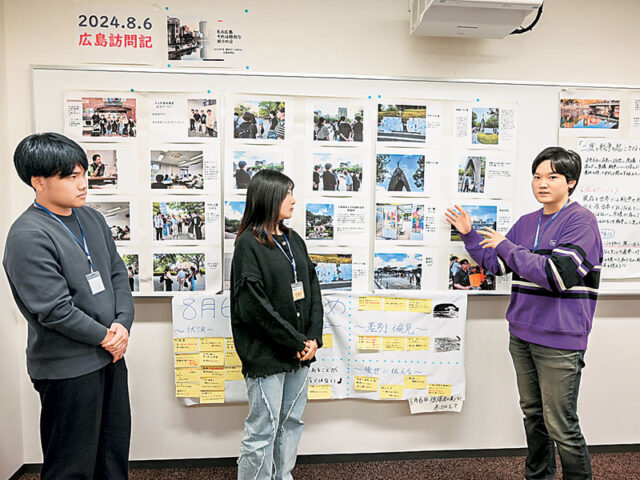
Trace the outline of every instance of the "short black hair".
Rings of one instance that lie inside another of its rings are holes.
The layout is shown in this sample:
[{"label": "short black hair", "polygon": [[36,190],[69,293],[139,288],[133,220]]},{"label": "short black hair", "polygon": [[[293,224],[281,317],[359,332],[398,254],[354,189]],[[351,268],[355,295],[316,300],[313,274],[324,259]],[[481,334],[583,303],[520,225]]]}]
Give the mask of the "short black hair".
[{"label": "short black hair", "polygon": [[467,259],[463,259],[459,261],[460,265],[462,265],[469,264],[469,260]]},{"label": "short black hair", "polygon": [[18,145],[14,153],[14,165],[19,176],[23,182],[30,186],[32,177],[39,176],[47,178],[57,175],[64,177],[71,175],[78,164],[86,171],[88,167],[88,160],[85,151],[74,141],[60,134],[52,132],[33,134],[23,139]]},{"label": "short black hair", "polygon": [[99,154],[94,154],[92,157],[92,161],[94,161],[94,163],[97,158],[101,158],[101,155]]},{"label": "short black hair", "polygon": [[580,177],[582,164],[580,156],[576,152],[559,147],[547,147],[539,153],[532,163],[532,175],[534,174],[541,163],[549,159],[551,166],[551,171],[564,175],[567,182],[575,180],[574,186],[569,189],[569,195],[571,195],[577,186]]}]

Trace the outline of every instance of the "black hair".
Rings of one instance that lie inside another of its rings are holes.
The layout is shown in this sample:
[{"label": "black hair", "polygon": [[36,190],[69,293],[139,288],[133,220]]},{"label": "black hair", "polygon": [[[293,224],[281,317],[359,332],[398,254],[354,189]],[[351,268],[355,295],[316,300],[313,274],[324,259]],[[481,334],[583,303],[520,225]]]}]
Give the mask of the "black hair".
[{"label": "black hair", "polygon": [[158,174],[155,176],[156,182],[161,183],[164,179],[164,175],[162,174]]},{"label": "black hair", "polygon": [[33,134],[23,139],[18,145],[14,153],[14,165],[19,176],[23,182],[30,186],[32,177],[37,177],[41,176],[47,178],[57,175],[66,177],[72,174],[77,165],[81,167],[86,171],[88,167],[88,160],[85,151],[74,141],[60,134],[52,132]]},{"label": "black hair", "polygon": [[467,259],[463,259],[459,261],[460,265],[462,265],[469,264],[469,260]]},{"label": "black hair", "polygon": [[252,177],[247,190],[245,209],[236,239],[236,241],[245,230],[251,230],[259,243],[274,245],[272,233],[277,227],[286,234],[289,230],[279,218],[280,208],[289,191],[294,189],[294,183],[289,177],[276,170],[261,170]]},{"label": "black hair", "polygon": [[97,158],[101,158],[101,155],[99,154],[95,154],[92,156],[92,160],[94,163]]},{"label": "black hair", "polygon": [[547,147],[537,155],[532,164],[532,175],[534,174],[541,163],[547,160],[550,161],[552,171],[565,176],[567,182],[575,180],[574,186],[569,188],[569,195],[571,195],[577,186],[580,176],[582,163],[579,154],[571,150],[567,150],[561,147]]},{"label": "black hair", "polygon": [[325,118],[323,117],[319,117],[318,120],[317,125],[320,125],[324,123],[325,122]]},{"label": "black hair", "polygon": [[341,116],[340,119],[341,122],[343,122],[347,119],[346,118],[345,116]]},{"label": "black hair", "polygon": [[361,121],[361,117],[359,116],[355,116],[355,120],[357,121]]}]

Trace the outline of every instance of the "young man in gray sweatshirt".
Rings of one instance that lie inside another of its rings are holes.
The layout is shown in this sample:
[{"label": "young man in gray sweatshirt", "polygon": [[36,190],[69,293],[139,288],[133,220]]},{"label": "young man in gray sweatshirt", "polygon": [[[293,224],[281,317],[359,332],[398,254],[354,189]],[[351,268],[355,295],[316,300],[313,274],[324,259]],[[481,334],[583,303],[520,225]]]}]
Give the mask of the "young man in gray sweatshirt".
[{"label": "young man in gray sweatshirt", "polygon": [[128,275],[104,218],[96,211],[86,206],[88,157],[77,143],[55,132],[28,136],[18,146],[14,155],[14,163],[19,177],[35,190],[35,202],[12,224],[6,243],[3,263],[15,301],[28,323],[27,370],[41,401],[40,435],[43,454],[42,479],[127,479],[131,421],[126,368],[124,357],[135,312],[128,282]]}]

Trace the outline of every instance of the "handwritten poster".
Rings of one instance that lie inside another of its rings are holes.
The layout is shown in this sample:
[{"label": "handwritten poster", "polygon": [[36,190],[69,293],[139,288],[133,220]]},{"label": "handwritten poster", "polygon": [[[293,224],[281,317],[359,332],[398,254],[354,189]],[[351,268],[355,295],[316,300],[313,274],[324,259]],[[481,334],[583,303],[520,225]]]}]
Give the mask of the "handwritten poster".
[{"label": "handwritten poster", "polygon": [[[324,312],[323,347],[318,352],[316,362],[310,366],[309,395],[310,400],[357,398],[373,400],[409,400],[414,404],[428,407],[415,407],[415,413],[426,411],[460,411],[465,393],[464,350],[467,301],[464,294],[443,292],[417,296],[362,296],[339,292],[323,295]],[[247,401],[246,390],[231,333],[230,318],[230,301],[228,295],[187,294],[174,297],[172,302],[176,396],[189,405],[200,403],[237,403]]]},{"label": "handwritten poster", "polygon": [[640,179],[640,140],[617,139],[613,140],[601,139],[585,140],[579,141],[578,152],[582,156],[583,166],[582,176],[574,196],[585,207],[594,213],[597,217],[603,241],[604,258],[602,278],[615,279],[640,277],[640,194],[637,186]]}]

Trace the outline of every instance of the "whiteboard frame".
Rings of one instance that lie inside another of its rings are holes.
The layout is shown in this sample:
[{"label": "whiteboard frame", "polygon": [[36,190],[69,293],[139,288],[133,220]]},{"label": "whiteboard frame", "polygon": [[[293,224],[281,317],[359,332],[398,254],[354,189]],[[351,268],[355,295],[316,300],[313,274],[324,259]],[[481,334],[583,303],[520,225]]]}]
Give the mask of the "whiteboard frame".
[{"label": "whiteboard frame", "polygon": [[[230,76],[303,79],[350,80],[428,83],[442,83],[462,85],[472,84],[492,86],[511,86],[534,87],[566,89],[585,89],[640,90],[640,85],[628,84],[611,84],[526,81],[489,79],[477,79],[395,76],[317,73],[289,72],[255,72],[248,70],[216,70],[196,68],[152,68],[141,66],[66,65],[31,64],[30,68],[31,74],[31,128],[35,131],[36,115],[34,97],[36,85],[36,73],[40,71],[65,71],[152,74],[168,74],[216,76]],[[602,282],[599,292],[599,296],[617,296],[640,297],[640,278],[620,279]],[[498,293],[491,293],[473,292],[468,296],[497,297],[510,296],[510,292]],[[137,294],[136,298],[157,298],[159,297]],[[610,289],[602,289],[603,283],[614,287]]]}]

